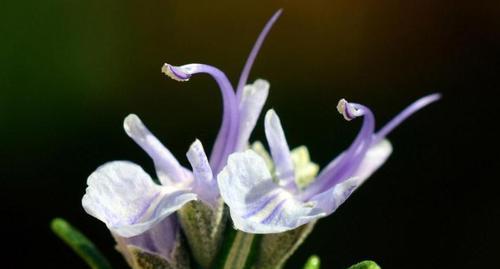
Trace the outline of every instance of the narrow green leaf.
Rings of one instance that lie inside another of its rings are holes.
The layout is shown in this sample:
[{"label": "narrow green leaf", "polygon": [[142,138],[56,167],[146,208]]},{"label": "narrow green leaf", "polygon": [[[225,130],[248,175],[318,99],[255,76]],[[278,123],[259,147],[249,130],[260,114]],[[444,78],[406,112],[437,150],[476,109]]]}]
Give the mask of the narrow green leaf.
[{"label": "narrow green leaf", "polygon": [[347,269],[382,269],[373,261],[369,261],[369,260],[367,261],[363,261],[354,265],[353,265]]},{"label": "narrow green leaf", "polygon": [[318,256],[314,255],[307,260],[307,261],[304,267],[304,269],[320,269],[320,258]]},{"label": "narrow green leaf", "polygon": [[91,241],[75,228],[66,221],[60,218],[52,219],[51,225],[50,225],[53,232],[75,251],[92,269],[110,269],[112,268],[108,261]]}]

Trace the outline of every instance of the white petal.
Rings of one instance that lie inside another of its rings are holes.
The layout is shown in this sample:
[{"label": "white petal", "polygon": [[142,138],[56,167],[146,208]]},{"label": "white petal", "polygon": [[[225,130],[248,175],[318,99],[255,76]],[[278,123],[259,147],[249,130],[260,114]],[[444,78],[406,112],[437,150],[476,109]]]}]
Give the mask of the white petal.
[{"label": "white petal", "polygon": [[221,172],[218,176],[218,182],[221,195],[230,209],[231,217],[236,228],[243,231],[251,233],[277,233],[293,229],[301,225],[318,218],[324,216],[324,213],[314,207],[314,205],[296,200],[290,192],[274,183],[264,160],[256,153],[250,150],[241,153],[237,153],[230,155],[227,166]]},{"label": "white petal", "polygon": [[292,158],[280,120],[275,111],[271,109],[266,113],[265,120],[265,132],[275,166],[276,175],[281,181],[282,179],[284,185],[295,191],[296,187],[294,180],[294,168]]},{"label": "white petal", "polygon": [[167,185],[172,183],[176,183],[190,178],[191,176],[189,171],[181,166],[177,160],[167,148],[150,132],[137,115],[131,114],[124,119],[124,128],[126,132],[141,148],[147,152],[154,162],[158,177],[163,185]]},{"label": "white petal", "polygon": [[201,200],[210,205],[215,207],[217,204],[218,193],[219,194],[216,182],[213,175],[212,170],[209,164],[208,159],[202,145],[200,141],[196,140],[190,147],[187,153],[187,157],[193,169],[194,181],[193,185],[194,189],[194,192],[196,192]]},{"label": "white petal", "polygon": [[158,223],[154,225],[147,231],[139,235],[128,238],[125,238],[115,235],[118,245],[117,247],[126,254],[128,254],[127,244],[161,256],[171,263],[173,260],[174,252],[180,244],[180,228],[174,215],[171,216],[167,217]]},{"label": "white petal", "polygon": [[312,198],[311,201],[315,202],[321,209],[329,214],[333,212],[361,185],[385,162],[392,152],[392,146],[388,140],[384,140],[372,146],[367,152],[359,167],[354,174],[354,176],[336,185],[331,189],[317,195]]},{"label": "white petal", "polygon": [[370,148],[367,152],[365,157],[361,163],[359,167],[354,174],[356,177],[360,177],[363,181],[373,174],[381,165],[385,163],[385,162],[392,152],[392,145],[388,140],[384,139],[378,143],[370,147]]},{"label": "white petal", "polygon": [[115,161],[103,165],[90,175],[87,181],[88,186],[85,194],[82,200],[82,204],[86,212],[102,221],[107,225],[109,229],[121,236],[126,237],[134,236],[142,233],[178,209],[188,201],[196,199],[196,195],[192,194],[185,190],[178,190],[160,186],[155,184],[147,173],[139,166],[133,163],[125,161]]},{"label": "white petal", "polygon": [[236,150],[239,151],[246,149],[251,134],[255,126],[262,109],[267,98],[270,86],[269,82],[261,79],[257,79],[253,84],[247,85],[243,88],[243,94],[239,105],[240,117],[240,126],[239,135],[237,143]]}]

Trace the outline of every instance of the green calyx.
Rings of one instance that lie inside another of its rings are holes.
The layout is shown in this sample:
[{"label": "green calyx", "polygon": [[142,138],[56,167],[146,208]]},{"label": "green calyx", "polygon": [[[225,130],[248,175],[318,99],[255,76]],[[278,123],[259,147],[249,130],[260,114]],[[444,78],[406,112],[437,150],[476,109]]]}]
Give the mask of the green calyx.
[{"label": "green calyx", "polygon": [[313,229],[316,222],[311,222],[301,226],[293,230],[281,233],[263,235],[258,252],[254,268],[257,269],[276,269],[283,268],[286,262],[304,241]]},{"label": "green calyx", "polygon": [[198,264],[203,268],[211,268],[215,258],[217,255],[222,242],[222,237],[225,226],[227,216],[221,199],[219,206],[215,210],[198,201],[193,201],[186,204],[177,212],[178,218],[188,242],[192,255]]}]

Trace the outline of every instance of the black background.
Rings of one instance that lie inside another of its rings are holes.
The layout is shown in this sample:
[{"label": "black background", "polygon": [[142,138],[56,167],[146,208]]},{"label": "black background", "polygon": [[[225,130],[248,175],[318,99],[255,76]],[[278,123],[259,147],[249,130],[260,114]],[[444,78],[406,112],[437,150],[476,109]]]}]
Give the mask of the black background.
[{"label": "black background", "polygon": [[[85,264],[49,231],[48,224],[52,217],[63,216],[92,238],[118,269],[125,265],[113,248],[113,241],[104,225],[84,212],[80,204],[87,176],[99,165],[109,160],[126,159],[139,163],[149,171],[153,172],[151,160],[122,132],[122,120],[129,113],[137,113],[183,163],[185,151],[194,139],[199,138],[209,149],[219,125],[221,109],[219,93],[211,78],[199,76],[184,84],[169,80],[159,70],[165,61],[175,64],[201,62],[218,66],[235,82],[255,38],[267,20],[277,8],[284,8],[283,15],[271,32],[254,66],[250,79],[265,78],[272,83],[266,108],[275,108],[282,119],[290,146],[308,145],[314,161],[323,165],[346,147],[358,131],[359,123],[345,123],[334,109],[338,99],[343,98],[365,104],[373,109],[380,126],[416,98],[434,92],[442,92],[443,99],[415,115],[389,136],[395,151],[386,164],[334,214],[319,222],[314,232],[290,261],[287,268],[299,268],[310,254],[319,254],[326,268],[343,268],[362,259],[373,259],[385,268],[493,268],[497,267],[499,217],[497,145],[498,106],[495,94],[499,88],[500,36],[500,2],[416,1],[228,1],[48,1],[7,1],[0,2],[0,196],[3,238],[2,264],[8,268],[86,268]],[[263,139],[261,119],[252,138]]]}]

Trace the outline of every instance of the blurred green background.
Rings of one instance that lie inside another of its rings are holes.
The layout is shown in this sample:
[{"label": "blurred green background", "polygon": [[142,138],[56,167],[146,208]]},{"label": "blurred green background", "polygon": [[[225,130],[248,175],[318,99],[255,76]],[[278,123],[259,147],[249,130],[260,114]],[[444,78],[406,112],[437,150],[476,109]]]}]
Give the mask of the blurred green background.
[{"label": "blurred green background", "polygon": [[[51,217],[64,216],[91,237],[119,268],[124,264],[113,248],[113,241],[104,225],[85,213],[80,204],[86,185],[86,177],[99,165],[109,160],[125,159],[134,161],[153,172],[151,160],[123,133],[122,120],[129,113],[136,113],[185,165],[184,155],[190,143],[198,137],[209,150],[220,123],[221,98],[216,85],[209,77],[199,76],[184,84],[169,80],[159,71],[164,61],[177,65],[194,62],[206,63],[220,67],[235,83],[252,44],[268,18],[279,8],[284,8],[284,13],[269,35],[253,68],[250,79],[263,78],[271,81],[271,91],[266,108],[275,108],[280,115],[291,146],[308,145],[314,161],[323,166],[348,145],[358,131],[359,122],[347,123],[334,110],[338,99],[343,98],[365,104],[374,110],[379,126],[416,98],[436,91],[444,93],[444,99],[414,116],[390,136],[395,150],[387,164],[332,216],[321,221],[302,249],[292,259],[287,268],[299,268],[310,254],[317,253],[327,268],[343,268],[362,259],[375,259],[385,268],[477,268],[490,263],[494,253],[499,216],[495,169],[499,165],[491,158],[499,105],[493,103],[500,69],[500,5],[498,1],[311,1],[73,1],[69,0],[23,1],[1,0],[0,5],[0,168],[2,230],[7,234],[7,268],[57,267],[86,268],[82,261],[49,232],[48,224]],[[254,138],[264,138],[260,120]]]}]

